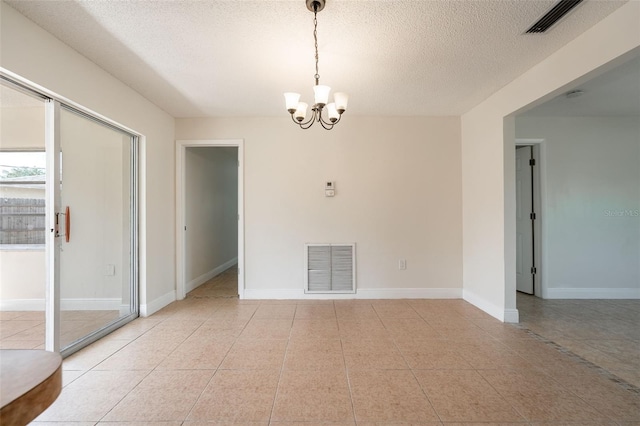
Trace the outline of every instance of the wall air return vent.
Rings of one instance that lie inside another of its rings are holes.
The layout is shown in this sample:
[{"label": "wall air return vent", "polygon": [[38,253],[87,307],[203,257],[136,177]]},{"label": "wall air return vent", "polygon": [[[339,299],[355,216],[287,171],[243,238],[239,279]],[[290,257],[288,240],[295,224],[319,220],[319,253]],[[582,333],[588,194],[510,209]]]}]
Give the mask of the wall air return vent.
[{"label": "wall air return vent", "polygon": [[355,244],[305,244],[305,293],[355,293]]},{"label": "wall air return vent", "polygon": [[584,0],[560,0],[543,16],[526,31],[526,33],[544,33],[579,4]]}]

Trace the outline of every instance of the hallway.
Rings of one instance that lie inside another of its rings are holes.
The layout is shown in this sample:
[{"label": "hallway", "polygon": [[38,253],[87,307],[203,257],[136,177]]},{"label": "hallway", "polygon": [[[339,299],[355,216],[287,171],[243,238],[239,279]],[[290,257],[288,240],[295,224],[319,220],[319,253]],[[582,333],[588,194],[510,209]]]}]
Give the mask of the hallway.
[{"label": "hallway", "polygon": [[237,278],[238,274],[237,265],[228,269],[204,283],[187,294],[187,298],[238,298],[238,282]]}]

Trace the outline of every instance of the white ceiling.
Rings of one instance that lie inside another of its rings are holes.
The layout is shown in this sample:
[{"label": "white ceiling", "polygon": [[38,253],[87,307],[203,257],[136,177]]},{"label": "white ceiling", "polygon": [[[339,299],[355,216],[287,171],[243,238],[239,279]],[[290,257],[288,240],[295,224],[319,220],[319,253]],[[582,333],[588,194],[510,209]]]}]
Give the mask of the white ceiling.
[{"label": "white ceiling", "polygon": [[578,97],[567,98],[565,93],[550,100],[545,103],[522,114],[526,116],[633,116],[640,116],[640,56],[627,62],[610,71],[572,88],[571,91],[579,90],[584,93]]},{"label": "white ceiling", "polygon": [[[252,0],[184,0],[162,1],[136,0],[6,0],[7,3],[175,117],[285,115],[283,91],[301,92],[303,100],[311,100],[314,70],[312,14],[306,8],[304,0],[278,1]],[[327,6],[318,16],[321,82],[350,95],[348,115],[460,115],[474,106],[620,7],[627,0],[585,1],[546,34],[524,35],[524,31],[554,4],[556,0],[381,0],[377,1],[327,0]]]}]

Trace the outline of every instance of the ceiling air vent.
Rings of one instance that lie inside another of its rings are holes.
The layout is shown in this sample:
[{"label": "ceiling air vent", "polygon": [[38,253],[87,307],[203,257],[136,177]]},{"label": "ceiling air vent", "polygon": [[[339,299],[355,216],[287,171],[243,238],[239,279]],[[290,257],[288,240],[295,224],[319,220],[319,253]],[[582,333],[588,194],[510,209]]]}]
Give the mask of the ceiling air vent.
[{"label": "ceiling air vent", "polygon": [[526,31],[526,33],[543,33],[545,32],[567,14],[574,8],[584,0],[560,0],[543,16]]}]

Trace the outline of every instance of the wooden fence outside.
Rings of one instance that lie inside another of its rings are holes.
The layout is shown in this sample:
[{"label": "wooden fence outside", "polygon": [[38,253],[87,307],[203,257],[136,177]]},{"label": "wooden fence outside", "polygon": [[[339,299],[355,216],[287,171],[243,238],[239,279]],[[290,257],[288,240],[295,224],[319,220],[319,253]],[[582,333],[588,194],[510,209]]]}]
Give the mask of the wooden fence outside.
[{"label": "wooden fence outside", "polygon": [[45,232],[46,228],[45,217],[45,199],[30,199],[8,198],[0,197],[0,244],[7,245],[13,245],[17,244],[26,245],[34,245],[45,244]]}]

